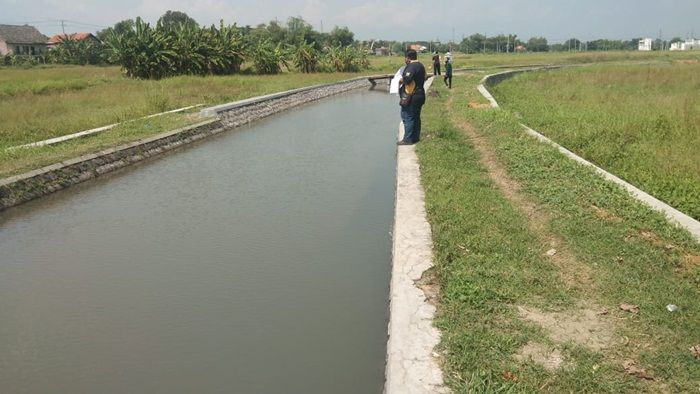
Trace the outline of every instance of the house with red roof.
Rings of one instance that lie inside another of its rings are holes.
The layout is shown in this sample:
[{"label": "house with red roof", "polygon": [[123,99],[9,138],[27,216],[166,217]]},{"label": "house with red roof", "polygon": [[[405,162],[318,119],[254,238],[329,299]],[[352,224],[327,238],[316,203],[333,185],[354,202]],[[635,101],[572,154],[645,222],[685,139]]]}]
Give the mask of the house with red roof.
[{"label": "house with red roof", "polygon": [[64,41],[77,41],[92,40],[95,42],[99,42],[99,39],[91,33],[79,32],[78,33],[66,34],[57,34],[48,39],[48,44],[49,50]]}]

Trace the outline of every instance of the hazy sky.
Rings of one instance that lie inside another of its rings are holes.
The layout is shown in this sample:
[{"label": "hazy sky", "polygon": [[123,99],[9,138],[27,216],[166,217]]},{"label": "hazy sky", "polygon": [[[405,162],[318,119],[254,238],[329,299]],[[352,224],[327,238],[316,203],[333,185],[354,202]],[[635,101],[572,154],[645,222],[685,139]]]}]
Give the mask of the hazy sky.
[{"label": "hazy sky", "polygon": [[218,23],[221,18],[227,23],[253,26],[276,19],[283,23],[291,16],[301,16],[317,30],[329,31],[333,26],[348,26],[357,39],[378,38],[403,41],[422,40],[460,41],[463,35],[513,33],[525,40],[533,36],[544,36],[552,42],[563,41],[571,37],[587,40],[602,38],[628,39],[641,36],[656,38],[661,34],[666,40],[676,36],[685,37],[693,32],[700,37],[700,0],[464,0],[458,1],[420,0],[146,0],[0,0],[0,23],[10,24],[30,22],[47,36],[62,31],[58,20],[66,19],[66,32],[94,31],[123,19],[141,17],[153,23],[167,10],[182,10],[202,24]]}]

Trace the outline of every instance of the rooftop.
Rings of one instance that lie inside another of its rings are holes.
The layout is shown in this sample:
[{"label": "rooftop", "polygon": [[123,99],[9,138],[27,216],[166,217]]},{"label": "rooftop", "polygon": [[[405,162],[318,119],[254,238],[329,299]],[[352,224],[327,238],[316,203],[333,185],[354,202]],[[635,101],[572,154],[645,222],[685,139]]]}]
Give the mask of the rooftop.
[{"label": "rooftop", "polygon": [[45,44],[47,41],[47,37],[40,33],[35,27],[27,25],[20,26],[14,25],[4,25],[0,24],[0,39],[8,43],[17,44]]}]

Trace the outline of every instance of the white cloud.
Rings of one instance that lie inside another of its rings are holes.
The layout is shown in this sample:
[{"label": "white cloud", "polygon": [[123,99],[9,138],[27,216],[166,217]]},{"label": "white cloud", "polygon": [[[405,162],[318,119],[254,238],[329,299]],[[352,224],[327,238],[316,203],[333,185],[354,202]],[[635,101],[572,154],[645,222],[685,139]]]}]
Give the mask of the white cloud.
[{"label": "white cloud", "polygon": [[[386,27],[399,29],[409,29],[413,27],[418,27],[421,22],[426,16],[422,6],[419,4],[414,4],[408,8],[405,3],[391,1],[369,1],[356,6],[350,7],[343,11],[344,20],[346,20],[348,26],[356,27]],[[405,32],[410,34],[410,30]]]},{"label": "white cloud", "polygon": [[326,19],[327,23],[334,12],[329,12],[329,10],[326,2],[319,0],[306,0],[299,14],[306,21],[311,24],[315,26],[321,21]]},{"label": "white cloud", "polygon": [[239,13],[229,2],[222,0],[143,0],[133,11],[134,15],[138,15],[147,20],[155,22],[162,15],[169,10],[184,12],[202,25],[217,24],[221,18],[227,23],[233,23],[238,19]]}]

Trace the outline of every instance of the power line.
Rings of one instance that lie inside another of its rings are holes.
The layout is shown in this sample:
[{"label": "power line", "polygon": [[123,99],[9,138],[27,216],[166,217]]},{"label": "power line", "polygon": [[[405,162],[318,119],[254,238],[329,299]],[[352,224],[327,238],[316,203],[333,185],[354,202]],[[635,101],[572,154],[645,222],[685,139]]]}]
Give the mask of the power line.
[{"label": "power line", "polygon": [[67,20],[65,20],[65,22],[68,22],[72,24],[78,25],[91,26],[89,27],[105,28],[109,26],[98,25],[89,23]]},{"label": "power line", "polygon": [[82,26],[86,27],[101,28],[106,28],[109,26],[100,25],[89,23],[84,22],[61,19],[62,20],[49,20],[33,21],[11,22],[4,22],[1,24],[14,25],[30,25],[28,24],[37,25],[60,25],[62,28],[66,25]]}]

